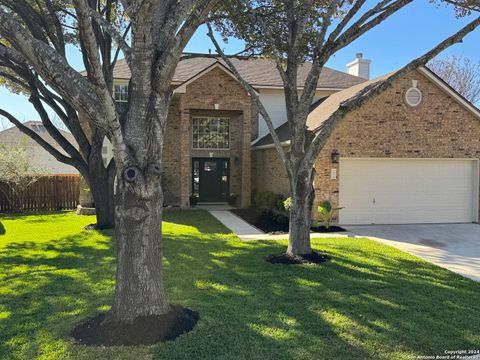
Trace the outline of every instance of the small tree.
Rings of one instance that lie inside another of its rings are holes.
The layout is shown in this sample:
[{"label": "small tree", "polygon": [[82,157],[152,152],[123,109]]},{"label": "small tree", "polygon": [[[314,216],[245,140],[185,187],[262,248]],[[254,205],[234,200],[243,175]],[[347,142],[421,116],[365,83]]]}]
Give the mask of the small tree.
[{"label": "small tree", "polygon": [[471,102],[475,104],[480,102],[480,63],[474,63],[467,57],[453,55],[448,57],[436,58],[429,62],[428,67],[451,86],[459,93]]},{"label": "small tree", "polygon": [[9,146],[2,144],[0,146],[0,182],[8,186],[0,186],[0,190],[4,195],[14,211],[21,211],[23,200],[26,190],[40,178],[48,172],[46,170],[35,166],[31,161],[32,156],[29,152],[26,139],[24,138],[19,143]]}]

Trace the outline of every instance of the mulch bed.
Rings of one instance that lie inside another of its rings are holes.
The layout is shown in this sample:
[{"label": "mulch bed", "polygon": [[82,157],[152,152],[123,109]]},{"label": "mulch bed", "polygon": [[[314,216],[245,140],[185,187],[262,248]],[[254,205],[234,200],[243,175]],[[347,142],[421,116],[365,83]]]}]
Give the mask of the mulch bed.
[{"label": "mulch bed", "polygon": [[181,335],[191,331],[199,320],[199,313],[189,309],[176,305],[171,305],[172,310],[165,315],[141,317],[137,318],[131,323],[127,324],[114,322],[104,322],[106,314],[103,313],[79,325],[72,331],[71,335],[78,343],[86,345],[102,346],[117,346],[122,345],[127,346],[150,345],[175,339]]},{"label": "mulch bed", "polygon": [[269,213],[261,211],[257,209],[252,208],[248,209],[235,209],[229,210],[247,222],[266,233],[277,233],[288,232],[288,219],[286,218],[284,223],[281,223],[271,217]]},{"label": "mulch bed", "polygon": [[312,227],[311,230],[312,232],[321,233],[326,233],[341,232],[345,232],[347,231],[343,228],[338,226],[331,226],[328,228],[323,227],[325,226],[320,226],[318,227]]},{"label": "mulch bed", "polygon": [[[254,208],[248,209],[235,209],[229,210],[250,224],[266,233],[274,235],[279,235],[288,234],[289,231],[288,218],[285,217],[284,221],[280,222],[275,218],[272,217],[271,213],[267,212],[263,212]],[[312,227],[311,232],[321,233],[344,232],[347,230],[338,226],[330,226],[328,229],[323,226],[319,226],[317,227]]]},{"label": "mulch bed", "polygon": [[323,263],[331,259],[326,255],[313,252],[311,254],[303,255],[292,255],[285,253],[275,255],[271,255],[266,258],[266,261],[273,264],[284,264],[288,265],[303,264],[318,264]]}]

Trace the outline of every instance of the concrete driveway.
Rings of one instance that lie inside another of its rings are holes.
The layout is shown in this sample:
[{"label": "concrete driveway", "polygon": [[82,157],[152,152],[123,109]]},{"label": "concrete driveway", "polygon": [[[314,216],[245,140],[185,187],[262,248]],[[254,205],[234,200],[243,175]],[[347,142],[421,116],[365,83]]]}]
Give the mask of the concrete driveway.
[{"label": "concrete driveway", "polygon": [[476,224],[433,224],[431,225],[379,225],[357,226],[343,226],[349,231],[357,235],[369,237],[380,242],[394,247],[454,272],[480,282],[480,225]]}]

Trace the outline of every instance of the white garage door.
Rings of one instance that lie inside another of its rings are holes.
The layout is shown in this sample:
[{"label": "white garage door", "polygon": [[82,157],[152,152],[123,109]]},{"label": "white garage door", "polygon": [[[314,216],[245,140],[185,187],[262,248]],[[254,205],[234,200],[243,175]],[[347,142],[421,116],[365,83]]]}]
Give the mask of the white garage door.
[{"label": "white garage door", "polygon": [[339,178],[340,182],[339,195],[339,203],[344,209],[340,210],[340,224],[388,224],[469,222],[476,221],[474,216],[477,200],[475,186],[477,182],[476,169],[476,161],[464,160],[365,159],[341,159]]}]

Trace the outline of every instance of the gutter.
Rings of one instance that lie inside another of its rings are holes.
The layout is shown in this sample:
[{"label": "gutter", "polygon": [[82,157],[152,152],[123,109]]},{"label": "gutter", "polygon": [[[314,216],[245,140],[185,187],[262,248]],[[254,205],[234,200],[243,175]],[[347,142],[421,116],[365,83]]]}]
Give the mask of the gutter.
[{"label": "gutter", "polygon": [[[258,146],[252,145],[251,150],[260,150],[264,149],[275,148],[275,146],[272,142],[271,144],[269,144]],[[290,146],[290,140],[288,140],[280,143],[284,147]]]}]

